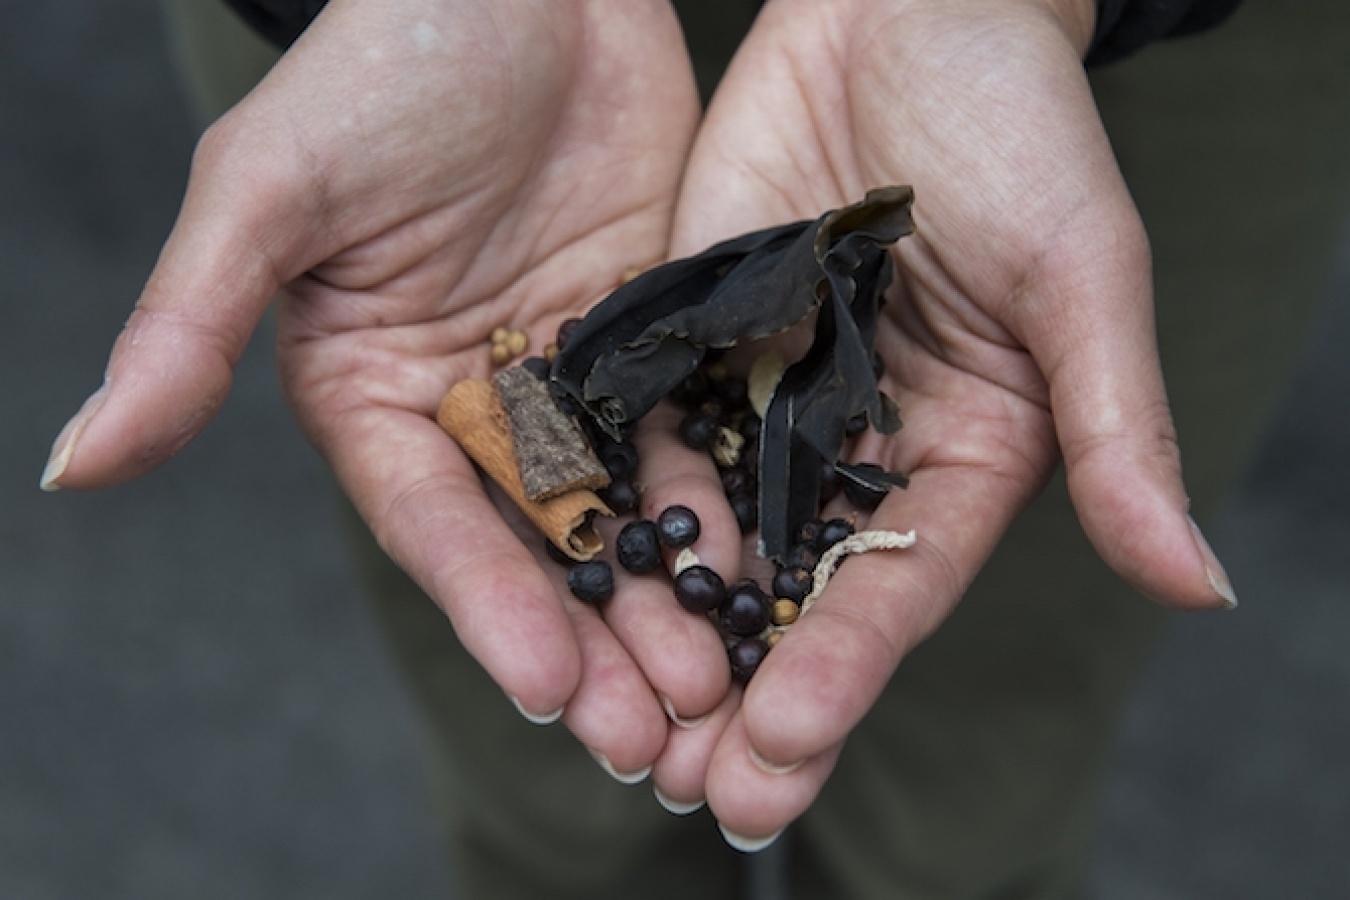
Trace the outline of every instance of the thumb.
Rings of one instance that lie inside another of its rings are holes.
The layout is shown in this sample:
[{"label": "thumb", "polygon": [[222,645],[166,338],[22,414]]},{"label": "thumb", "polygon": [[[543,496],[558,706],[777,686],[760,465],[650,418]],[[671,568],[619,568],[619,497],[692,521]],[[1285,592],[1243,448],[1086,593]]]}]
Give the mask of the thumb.
[{"label": "thumb", "polygon": [[304,270],[287,271],[287,262],[302,256],[303,180],[283,170],[292,154],[267,147],[266,132],[244,124],[238,110],[207,131],[196,151],[183,206],[139,301],[113,348],[103,384],[58,435],[40,484],[45,490],[102,488],[139,477],[177,452],[199,432],[221,406],[231,385],[232,371],[280,283]]},{"label": "thumb", "polygon": [[1159,360],[1154,324],[1149,250],[1138,219],[1124,235],[1117,229],[1109,253],[1095,247],[1089,265],[1057,266],[1052,257],[1041,268],[1024,323],[1026,344],[1048,378],[1052,411],[1072,499],[1085,532],[1107,564],[1145,595],[1172,607],[1195,609],[1236,606],[1236,597],[1225,570],[1188,513],[1189,502],[1183,483],[1179,448]]}]

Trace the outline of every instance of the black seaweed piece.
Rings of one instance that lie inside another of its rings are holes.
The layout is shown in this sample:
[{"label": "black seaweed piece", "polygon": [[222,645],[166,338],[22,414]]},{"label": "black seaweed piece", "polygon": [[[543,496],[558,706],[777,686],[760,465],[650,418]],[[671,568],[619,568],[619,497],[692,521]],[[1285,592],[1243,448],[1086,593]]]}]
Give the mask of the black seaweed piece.
[{"label": "black seaweed piece", "polygon": [[849,419],[864,412],[880,433],[893,433],[901,426],[895,404],[878,390],[873,372],[873,346],[882,295],[892,279],[893,266],[887,246],[913,229],[909,210],[913,195],[906,187],[871,192],[864,202],[823,217],[816,250],[830,289],[817,317],[814,342],[804,357],[786,369],[766,410],[760,447],[760,554],[782,562],[800,526],[817,514],[823,464],[836,462],[842,448]]},{"label": "black seaweed piece", "polygon": [[554,361],[551,379],[590,412],[610,432],[625,422],[637,420],[696,369],[709,349],[730,347],[741,339],[764,336],[784,330],[804,317],[817,300],[794,288],[794,281],[805,284],[808,295],[819,275],[802,270],[811,259],[812,222],[799,222],[747,234],[718,244],[696,256],[660,265],[617,289],[587,314]]},{"label": "black seaweed piece", "polygon": [[807,355],[787,369],[771,400],[763,423],[759,456],[761,553],[780,560],[798,526],[816,515],[822,473],[838,460],[848,420],[861,413],[884,435],[901,427],[895,404],[876,388],[873,346],[883,294],[894,274],[888,246],[913,230],[911,188],[902,186],[871,190],[862,202],[827,213],[814,222],[800,222],[755,232],[719,244],[697,256],[661,265],[614,291],[584,318],[553,363],[550,386],[582,407],[599,428],[614,436],[630,426],[696,370],[701,362],[742,341],[766,337],[790,328],[818,308],[814,342]]}]

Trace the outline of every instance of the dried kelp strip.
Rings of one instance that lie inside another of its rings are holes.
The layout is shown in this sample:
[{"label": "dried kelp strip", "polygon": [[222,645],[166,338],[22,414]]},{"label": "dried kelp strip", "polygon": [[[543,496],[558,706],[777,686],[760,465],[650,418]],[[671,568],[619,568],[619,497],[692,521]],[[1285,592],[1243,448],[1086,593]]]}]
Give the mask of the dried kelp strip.
[{"label": "dried kelp strip", "polygon": [[[739,339],[772,334],[786,329],[806,315],[816,300],[803,295],[786,271],[776,272],[776,262],[787,259],[798,267],[811,258],[811,223],[803,222],[759,231],[722,242],[698,255],[657,266],[619,288],[587,314],[553,364],[551,381],[585,408],[606,431],[617,439],[621,425],[638,420],[698,366],[708,348],[732,347]],[[798,280],[811,286],[816,279],[803,272]]]},{"label": "dried kelp strip", "polygon": [[[784,372],[766,410],[760,450],[760,553],[780,561],[789,551],[801,525],[816,515],[823,466],[838,461],[849,419],[865,411],[874,428],[883,433],[894,433],[901,426],[895,404],[877,389],[872,367],[872,351],[883,294],[894,276],[888,245],[913,229],[910,214],[911,192],[905,188],[871,192],[862,203],[825,215],[819,232],[827,237],[815,247],[830,291],[817,316],[814,341],[806,355]],[[829,241],[839,230],[844,236]]]},{"label": "dried kelp strip", "polygon": [[838,461],[848,420],[863,412],[878,431],[890,434],[901,426],[895,404],[878,390],[872,367],[872,351],[883,293],[894,276],[888,246],[913,230],[911,188],[904,186],[874,189],[861,202],[828,213],[813,222],[799,222],[749,234],[721,243],[697,256],[659,266],[616,290],[586,316],[552,366],[552,388],[578,404],[605,432],[616,438],[697,368],[707,352],[783,332],[819,308],[812,347],[802,359],[787,368],[770,399],[761,435],[759,515],[763,553],[777,558],[786,553],[797,526],[816,514],[822,470]]}]

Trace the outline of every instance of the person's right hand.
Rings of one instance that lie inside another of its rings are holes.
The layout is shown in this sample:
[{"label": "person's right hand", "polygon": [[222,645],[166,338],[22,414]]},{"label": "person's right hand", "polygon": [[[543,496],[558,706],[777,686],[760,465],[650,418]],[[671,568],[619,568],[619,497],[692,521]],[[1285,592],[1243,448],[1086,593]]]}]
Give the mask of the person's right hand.
[{"label": "person's right hand", "polygon": [[170,457],[196,434],[224,401],[235,363],[272,297],[279,291],[279,357],[286,393],[298,418],[385,549],[445,610],[463,643],[522,710],[544,720],[565,707],[570,730],[620,772],[640,771],[656,757],[667,736],[660,694],[689,714],[712,708],[726,692],[725,671],[671,673],[650,685],[636,661],[645,640],[710,643],[716,638],[674,616],[655,632],[625,635],[631,654],[593,609],[574,601],[494,506],[468,459],[432,420],[439,401],[455,381],[490,374],[487,335],[499,324],[528,330],[535,353],[552,339],[555,327],[613,286],[625,268],[663,259],[675,194],[698,115],[698,101],[678,25],[667,3],[650,0],[500,0],[447,3],[430,0],[334,0],[261,84],[207,132],[195,154],[184,207],[135,310],[113,351],[106,382],[58,437],[43,486],[92,490],[135,478]]},{"label": "person's right hand", "polygon": [[[740,232],[819,215],[889,183],[914,185],[916,232],[896,245],[897,277],[877,330],[877,348],[887,367],[880,385],[898,401],[906,426],[893,437],[868,432],[851,449],[850,462],[869,461],[911,476],[909,489],[891,492],[865,523],[872,528],[918,532],[914,549],[873,554],[849,561],[759,668],[736,709],[735,696],[702,728],[675,735],[654,772],[658,791],[684,805],[704,798],[736,847],[760,846],[813,803],[847,740],[907,653],[945,620],[1017,514],[1039,492],[1061,460],[1080,523],[1104,560],[1141,591],[1174,608],[1208,609],[1234,602],[1223,568],[1189,519],[1178,451],[1155,342],[1148,242],[1104,132],[1080,60],[1092,31],[1092,0],[777,0],[766,5],[715,95],[686,169],[671,252],[692,253]],[[662,456],[681,452],[672,438]]]}]

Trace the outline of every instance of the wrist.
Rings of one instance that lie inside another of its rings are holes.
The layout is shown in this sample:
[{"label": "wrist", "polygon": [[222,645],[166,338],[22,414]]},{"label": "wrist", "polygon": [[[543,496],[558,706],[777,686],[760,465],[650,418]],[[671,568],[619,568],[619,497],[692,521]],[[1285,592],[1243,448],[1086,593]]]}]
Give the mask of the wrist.
[{"label": "wrist", "polygon": [[1080,58],[1085,57],[1091,46],[1096,25],[1097,11],[1097,0],[1032,0],[1052,15],[1077,51]]}]

